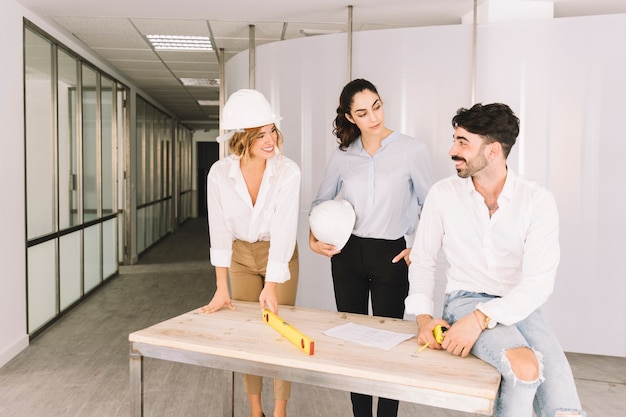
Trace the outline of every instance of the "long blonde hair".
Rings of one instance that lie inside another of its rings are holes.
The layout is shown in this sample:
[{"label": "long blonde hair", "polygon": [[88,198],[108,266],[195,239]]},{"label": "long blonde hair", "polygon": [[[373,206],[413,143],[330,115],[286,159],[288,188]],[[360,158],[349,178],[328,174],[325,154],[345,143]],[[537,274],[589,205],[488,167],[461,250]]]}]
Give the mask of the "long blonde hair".
[{"label": "long blonde hair", "polygon": [[[260,127],[246,129],[242,132],[235,132],[229,141],[229,149],[230,153],[238,156],[244,160],[252,159],[251,150],[252,146],[257,137],[262,126]],[[282,150],[283,136],[278,127],[274,124],[277,134],[276,146],[280,154],[282,154]]]}]

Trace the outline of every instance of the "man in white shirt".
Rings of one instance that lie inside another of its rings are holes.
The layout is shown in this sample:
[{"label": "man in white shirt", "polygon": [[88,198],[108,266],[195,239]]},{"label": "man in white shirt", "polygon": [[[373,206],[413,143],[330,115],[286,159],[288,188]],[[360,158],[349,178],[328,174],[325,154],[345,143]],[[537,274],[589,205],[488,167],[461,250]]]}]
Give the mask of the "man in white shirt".
[{"label": "man in white shirt", "polygon": [[[531,417],[534,409],[537,416],[584,416],[569,364],[558,341],[543,317],[540,308],[552,292],[560,255],[558,236],[559,221],[556,203],[551,193],[540,185],[518,175],[508,168],[506,160],[519,132],[519,120],[507,105],[495,103],[486,105],[477,104],[469,109],[459,109],[453,119],[453,144],[449,152],[458,174],[439,181],[430,189],[423,208],[413,249],[410,256],[409,279],[410,283],[409,294],[405,301],[406,313],[415,314],[418,327],[418,342],[465,357],[470,353],[491,364],[503,375],[493,415],[503,417]],[[448,262],[443,318],[433,318],[434,310],[433,295],[437,257],[442,248]],[[432,332],[438,323],[447,329],[443,343],[437,343]]]}]

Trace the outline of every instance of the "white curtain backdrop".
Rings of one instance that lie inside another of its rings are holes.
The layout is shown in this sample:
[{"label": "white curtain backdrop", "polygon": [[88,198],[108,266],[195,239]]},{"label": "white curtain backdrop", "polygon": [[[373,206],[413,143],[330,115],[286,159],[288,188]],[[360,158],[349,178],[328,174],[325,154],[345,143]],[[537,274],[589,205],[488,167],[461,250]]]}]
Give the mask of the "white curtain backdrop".
[{"label": "white curtain backdrop", "polygon": [[[626,230],[626,187],[618,181],[626,149],[626,141],[619,132],[626,105],[626,49],[621,45],[626,36],[626,14],[482,25],[477,30],[476,102],[507,102],[523,121],[519,141],[509,158],[510,167],[553,190],[560,210],[562,255],[555,292],[543,310],[567,351],[626,357],[626,275],[619,260],[624,255]],[[283,119],[279,125],[285,137],[284,153],[298,163],[302,170],[301,211],[298,241],[300,252],[300,281],[297,305],[335,310],[329,260],[313,253],[308,246],[308,211],[324,172],[328,157],[336,145],[331,128],[341,89],[347,81],[347,37],[342,34],[306,38],[263,45],[256,49],[256,88],[263,92]],[[353,34],[353,78],[365,78],[375,83],[384,102],[387,127],[428,141],[436,180],[455,173],[447,155],[452,135],[450,120],[458,108],[471,106],[472,76],[472,28],[468,25],[449,26],[357,32]],[[248,53],[243,53],[226,62],[226,94],[248,87]],[[441,306],[444,262],[442,258],[438,302]]]}]

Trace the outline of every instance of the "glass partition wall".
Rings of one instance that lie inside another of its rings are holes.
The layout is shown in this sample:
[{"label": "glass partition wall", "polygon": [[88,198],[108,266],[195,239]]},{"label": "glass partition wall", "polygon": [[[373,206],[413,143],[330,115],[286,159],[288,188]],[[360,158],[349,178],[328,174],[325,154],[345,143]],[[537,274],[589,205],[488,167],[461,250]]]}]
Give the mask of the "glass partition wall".
[{"label": "glass partition wall", "polygon": [[38,116],[35,121],[33,117],[28,117],[25,124],[26,191],[27,238],[29,242],[27,253],[27,272],[28,322],[29,330],[35,329],[56,315],[59,309],[59,296],[60,290],[57,280],[59,272],[56,260],[59,249],[59,239],[45,239],[41,237],[52,235],[57,229],[57,144],[55,140],[56,120],[56,107],[52,99],[56,90],[53,80],[57,77],[53,68],[55,47],[50,41],[26,29],[24,36],[25,52],[25,113]]},{"label": "glass partition wall", "polygon": [[136,177],[137,225],[136,229],[137,243],[137,253],[140,254],[180,224],[191,217],[192,179],[192,131],[183,125],[169,118],[141,97],[137,97],[136,110],[136,147],[135,151]]},{"label": "glass partition wall", "polygon": [[[182,203],[191,193],[191,158],[188,153],[192,147],[192,131],[174,121],[142,98],[137,96],[136,111],[136,131],[135,154],[136,175],[135,182],[137,209],[136,237],[138,254],[140,254],[164,236],[172,231],[174,227],[191,216],[190,204]],[[182,184],[181,191],[177,194],[174,189],[174,176]],[[173,156],[176,151],[184,153],[180,158],[184,163],[176,163]],[[180,150],[175,150],[173,146],[174,141],[178,141]],[[178,200],[178,210],[176,200]]]},{"label": "glass partition wall", "polygon": [[[26,178],[27,280],[28,333],[34,335],[65,310],[117,273],[120,262],[130,264],[132,260],[191,216],[192,180],[192,131],[161,111],[141,97],[136,96],[136,115],[134,132],[130,131],[128,103],[130,95],[129,89],[46,34],[26,19],[24,25],[25,151]],[[136,203],[131,206],[133,185]],[[131,213],[136,210],[136,224],[131,223],[135,218]]]},{"label": "glass partition wall", "polygon": [[119,223],[121,207],[118,202],[123,181],[117,182],[125,154],[118,149],[125,139],[126,120],[124,104],[128,89],[56,42],[29,22],[24,23],[24,57],[26,190],[27,278],[28,333],[32,335],[107,279],[116,274],[124,239],[120,237],[124,229]]},{"label": "glass partition wall", "polygon": [[176,147],[175,152],[176,156],[175,177],[175,193],[178,197],[175,216],[178,224],[191,217],[192,207],[193,188],[192,175],[192,160],[193,156],[192,152],[193,148],[192,132],[180,125],[175,128]]}]

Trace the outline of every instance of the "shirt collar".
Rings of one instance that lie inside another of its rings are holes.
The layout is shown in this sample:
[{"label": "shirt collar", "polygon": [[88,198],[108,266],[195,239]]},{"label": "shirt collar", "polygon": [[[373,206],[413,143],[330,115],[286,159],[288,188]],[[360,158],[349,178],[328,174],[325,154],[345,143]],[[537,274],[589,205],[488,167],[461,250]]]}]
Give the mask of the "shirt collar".
[{"label": "shirt collar", "polygon": [[[365,152],[361,139],[360,135],[351,145],[348,149],[353,149],[355,153],[360,154],[364,152]],[[396,131],[392,131],[381,143],[381,149],[385,148],[387,145],[393,141],[396,135]]]},{"label": "shirt collar", "polygon": [[[228,174],[229,178],[238,178],[242,177],[240,166],[240,157],[236,155],[230,155],[226,158],[228,158],[230,165]],[[273,177],[278,169],[278,165],[280,158],[280,154],[277,150],[275,154],[271,159],[267,159],[266,166],[264,176]]]},{"label": "shirt collar", "polygon": [[[517,175],[511,168],[507,166],[507,176],[505,180],[505,183],[501,192],[500,195],[509,199],[510,200],[512,196],[515,186],[517,179]],[[464,184],[466,190],[469,195],[473,192],[477,192],[474,185],[471,177],[463,178],[458,177]]]},{"label": "shirt collar", "polygon": [[502,196],[510,200],[512,197],[515,186],[517,179],[517,174],[511,169],[507,165],[507,178],[505,179],[505,183],[501,192]]}]

